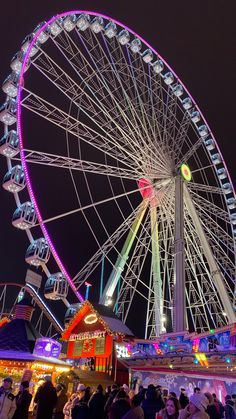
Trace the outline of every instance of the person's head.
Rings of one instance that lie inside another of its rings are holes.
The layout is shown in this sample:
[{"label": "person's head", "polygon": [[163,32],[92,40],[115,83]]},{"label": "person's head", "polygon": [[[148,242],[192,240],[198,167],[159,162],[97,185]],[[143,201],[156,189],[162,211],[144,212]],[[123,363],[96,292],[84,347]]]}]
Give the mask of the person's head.
[{"label": "person's head", "polygon": [[123,384],[122,388],[120,389],[123,389],[127,394],[129,392],[129,388],[127,384]]},{"label": "person's head", "polygon": [[236,401],[236,394],[232,394],[232,400]]},{"label": "person's head", "polygon": [[105,389],[105,393],[106,393],[110,394],[111,390],[111,386],[109,384]]},{"label": "person's head", "polygon": [[194,389],[194,393],[197,394],[201,392],[201,391],[199,387],[195,387]]},{"label": "person's head", "polygon": [[203,394],[207,397],[209,404],[210,405],[214,403],[214,399],[212,394],[209,392],[207,392]]},{"label": "person's head", "polygon": [[166,405],[166,411],[169,416],[177,416],[178,413],[180,408],[179,403],[177,399],[178,398],[171,397],[167,400]]},{"label": "person's head", "polygon": [[119,390],[115,398],[116,400],[121,399],[127,399],[127,393],[122,389],[120,390]]},{"label": "person's head", "polygon": [[174,397],[172,398],[177,398],[177,396],[175,392],[170,392],[169,394],[169,398]]},{"label": "person's head", "polygon": [[4,390],[8,390],[11,389],[13,381],[11,377],[7,377],[3,379],[3,386]]},{"label": "person's head", "polygon": [[22,382],[21,381],[20,387],[20,391],[28,390],[29,388],[29,382],[30,381],[26,380]]},{"label": "person's head", "polygon": [[118,390],[118,388],[117,384],[113,383],[115,384],[112,384],[111,391]]},{"label": "person's head", "polygon": [[77,388],[77,395],[80,400],[84,397],[86,388],[84,384],[80,383]]},{"label": "person's head", "polygon": [[141,403],[140,397],[137,393],[136,396],[135,394],[131,401],[131,406],[134,408],[140,405]]},{"label": "person's head", "polygon": [[77,396],[77,393],[72,393],[69,399],[69,401],[73,401]]},{"label": "person's head", "polygon": [[103,388],[101,384],[98,384],[97,388],[97,392],[102,393],[103,393]]},{"label": "person's head", "polygon": [[199,412],[205,412],[209,403],[207,398],[204,394],[200,393],[195,393],[190,397],[189,410],[190,414],[193,414]]},{"label": "person's head", "polygon": [[215,393],[212,393],[212,396],[214,400],[217,398]]}]

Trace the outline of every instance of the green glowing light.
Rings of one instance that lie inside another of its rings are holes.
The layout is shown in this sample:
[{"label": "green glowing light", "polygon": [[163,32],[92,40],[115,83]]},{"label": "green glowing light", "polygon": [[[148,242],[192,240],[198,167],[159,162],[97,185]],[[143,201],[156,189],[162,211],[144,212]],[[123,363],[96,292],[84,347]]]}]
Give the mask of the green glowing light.
[{"label": "green glowing light", "polygon": [[184,163],[180,166],[180,171],[182,176],[184,179],[185,180],[189,182],[190,180],[191,182],[192,176],[189,166]]}]

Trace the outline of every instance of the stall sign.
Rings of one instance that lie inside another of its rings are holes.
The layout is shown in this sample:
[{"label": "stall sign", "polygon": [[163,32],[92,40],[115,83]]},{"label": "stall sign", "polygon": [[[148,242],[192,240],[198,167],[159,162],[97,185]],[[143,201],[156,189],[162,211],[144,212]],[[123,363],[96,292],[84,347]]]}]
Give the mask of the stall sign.
[{"label": "stall sign", "polygon": [[101,338],[105,337],[105,333],[107,332],[100,330],[94,330],[96,331],[80,333],[76,334],[71,334],[69,340],[69,341],[73,341],[89,339]]},{"label": "stall sign", "polygon": [[36,341],[33,354],[38,356],[42,356],[55,358],[59,358],[59,357],[61,350],[62,344],[53,339],[49,338],[40,338]]}]

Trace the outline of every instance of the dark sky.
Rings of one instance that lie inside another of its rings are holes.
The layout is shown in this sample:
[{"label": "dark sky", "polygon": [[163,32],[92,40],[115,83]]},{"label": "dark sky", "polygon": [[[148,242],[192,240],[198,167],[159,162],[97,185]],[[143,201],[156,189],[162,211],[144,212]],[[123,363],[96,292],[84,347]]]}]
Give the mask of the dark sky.
[{"label": "dark sky", "polygon": [[[71,1],[47,1],[43,0],[39,2],[22,0],[14,0],[1,3],[1,23],[0,27],[1,39],[1,81],[10,73],[9,66],[11,58],[18,49],[24,37],[33,30],[38,23],[60,12],[74,9],[99,11],[120,21],[135,31],[155,48],[175,71],[194,97],[207,120],[217,140],[224,157],[234,184],[236,180],[235,161],[235,117],[236,109],[235,105],[236,89],[236,28],[235,24],[236,8],[235,0],[201,0],[197,2],[186,0],[170,0],[165,2],[158,0],[134,1],[130,0],[108,1],[91,0]],[[24,260],[24,255],[28,242],[24,234],[11,226],[11,218],[15,207],[14,198],[0,187],[0,250],[0,282],[8,281],[23,282],[27,266]],[[0,179],[6,171],[6,162],[2,156],[0,162]],[[2,103],[5,96],[0,92]]]}]

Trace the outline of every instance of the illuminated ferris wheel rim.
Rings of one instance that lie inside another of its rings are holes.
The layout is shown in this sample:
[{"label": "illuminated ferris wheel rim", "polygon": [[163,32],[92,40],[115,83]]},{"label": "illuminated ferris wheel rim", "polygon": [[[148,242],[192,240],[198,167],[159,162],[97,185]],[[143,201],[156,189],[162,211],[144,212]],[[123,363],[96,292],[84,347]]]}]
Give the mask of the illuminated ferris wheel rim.
[{"label": "illuminated ferris wheel rim", "polygon": [[[210,148],[207,147],[204,139],[210,137],[212,142],[214,146],[214,152],[217,152],[220,157],[220,167],[223,166],[226,173],[227,183],[228,181],[232,185],[231,180],[226,168],[225,169],[225,164],[216,142],[211,132],[205,119],[202,115],[198,107],[190,94],[183,84],[179,79],[172,69],[168,65],[152,47],[133,31],[119,22],[113,19],[95,12],[82,11],[78,11],[73,11],[60,14],[54,17],[44,24],[38,30],[33,32],[32,36],[30,35],[31,40],[29,45],[24,56],[23,63],[21,68],[18,88],[17,105],[17,124],[20,147],[20,151],[22,164],[27,185],[29,194],[35,210],[38,220],[38,224],[40,224],[44,236],[61,271],[67,279],[71,286],[77,297],[82,301],[83,299],[75,285],[79,282],[73,282],[63,265],[53,244],[49,236],[45,223],[45,222],[49,220],[43,220],[35,195],[33,189],[31,185],[31,181],[28,170],[28,162],[26,156],[27,150],[24,149],[24,145],[22,129],[22,123],[21,114],[22,104],[21,99],[23,88],[24,71],[25,71],[31,51],[40,36],[45,29],[54,22],[61,18],[74,17],[79,19],[83,14],[87,14],[92,16],[96,18],[100,18],[107,19],[109,23],[113,23],[119,26],[118,30],[123,30],[128,31],[128,35],[132,34],[135,37],[134,40],[138,40],[142,43],[144,47],[148,47],[151,52],[155,54],[158,61],[154,63],[147,63],[149,70],[156,63],[160,61],[163,63],[163,67],[161,71],[165,68],[165,72],[171,70],[171,74],[173,78],[172,83],[174,80],[173,86],[168,87],[168,91],[172,92],[173,97],[174,96],[173,91],[174,86],[176,85],[181,87],[185,97],[187,94],[187,98],[191,101],[190,111],[187,110],[188,108],[184,108],[182,98],[179,98],[176,93],[176,99],[177,105],[180,109],[180,103],[185,110],[182,109],[183,114],[185,115],[189,114],[189,119],[191,111],[198,111],[195,113],[199,113],[200,117],[197,122],[192,120],[191,126],[194,130],[194,135],[197,134],[196,138],[201,145],[201,147],[205,152],[211,165],[211,170],[214,175],[214,180],[218,186],[221,186],[221,188],[215,188],[210,186],[208,177],[204,172],[205,168],[203,164],[203,170],[202,168],[204,176],[202,178],[203,182],[203,186],[205,185],[209,187],[204,191],[208,191],[211,194],[215,192],[220,194],[221,203],[222,205],[224,200],[224,209],[227,207],[227,211],[222,215],[226,218],[226,213],[228,210],[228,215],[230,215],[229,206],[227,206],[226,195],[224,195],[221,179],[217,172],[218,166],[209,158],[213,156],[210,152]],[[155,189],[154,182],[150,181],[145,169],[141,171],[141,175],[132,179],[136,181],[137,186],[136,191],[140,191],[143,198],[147,197],[151,201],[155,196],[156,191]],[[187,182],[191,180],[191,164],[189,169],[187,165],[180,164],[177,168],[182,174],[183,178]],[[176,174],[172,172],[167,170],[163,178],[162,187],[164,182],[168,187],[168,182],[173,184]],[[207,131],[206,138],[200,134],[199,128],[203,128]],[[200,159],[197,156],[195,162],[199,171],[199,168],[201,168],[200,163],[202,163]],[[187,136],[186,143],[189,148],[192,147],[191,138]],[[32,244],[33,239],[30,228],[26,231]],[[233,233],[233,224],[229,217],[227,221],[231,227],[231,233]],[[17,193],[16,192],[15,195],[17,205],[21,204]],[[160,79],[163,83],[164,78],[168,73],[160,75]],[[181,159],[180,163],[188,163],[188,159],[183,159],[181,152],[182,161]],[[143,55],[139,49],[138,54],[140,57],[140,62],[142,61]],[[165,83],[162,84],[163,92],[166,92],[168,94],[166,90]],[[230,193],[235,196],[233,186],[231,186]],[[11,160],[12,159],[8,158],[8,165],[11,169]],[[66,35],[66,31],[64,24],[65,20],[64,19],[62,27]],[[43,268],[47,274],[47,267],[44,263]],[[113,197],[109,199],[114,199],[116,203],[116,198],[114,195],[114,193],[112,189]],[[136,99],[131,96],[129,99],[131,102]],[[118,38],[119,34],[114,37],[118,44]],[[128,225],[127,223],[128,229],[131,226],[130,221]],[[231,240],[236,235],[231,234]],[[170,192],[174,193],[173,187]],[[135,171],[139,174],[139,169]],[[90,24],[89,25],[92,29],[92,23]],[[40,46],[39,50],[43,51]],[[151,115],[147,113],[147,117]],[[114,136],[114,144],[116,139]],[[148,144],[147,142],[147,152],[148,150]],[[151,202],[149,207],[152,207]],[[132,44],[128,44],[129,47]],[[134,103],[134,111],[135,109],[135,105]],[[106,121],[105,117],[104,119],[105,123]],[[174,139],[171,137],[171,141]],[[139,145],[137,141],[137,147]],[[161,167],[160,163],[158,167]],[[190,191],[191,189],[191,183],[190,185]],[[127,198],[129,193],[127,192]],[[199,194],[198,198],[199,200],[200,196]],[[94,203],[94,207],[95,205],[98,203]],[[236,228],[234,232],[236,234]],[[117,96],[116,100],[119,98]],[[201,125],[204,123],[206,125]],[[176,150],[174,148],[174,153]],[[215,205],[215,210],[217,208]],[[189,224],[189,225],[191,229],[191,225]],[[40,44],[40,41],[37,42]],[[177,115],[174,117],[177,118]],[[123,128],[123,125],[120,126]],[[209,189],[212,188],[212,191]],[[155,77],[154,80],[155,83]]]},{"label": "illuminated ferris wheel rim", "polygon": [[[36,33],[27,49],[24,59],[19,80],[19,86],[17,98],[17,123],[22,164],[25,174],[26,181],[30,197],[34,205],[38,220],[44,235],[48,242],[53,255],[58,264],[58,265],[68,280],[72,288],[79,299],[83,302],[83,298],[76,288],[71,278],[63,265],[61,260],[49,235],[40,212],[30,180],[25,158],[22,132],[21,109],[21,96],[25,69],[32,49],[41,33],[51,24],[57,20],[65,17],[69,15],[78,15],[82,13],[103,18],[109,21],[111,21],[123,28],[136,37],[160,59],[171,72],[175,78],[177,82],[181,84],[188,96],[192,101],[194,106],[201,116],[202,121],[206,124],[209,132],[215,143],[216,148],[221,157],[223,166],[226,167],[224,160],[219,148],[206,120],[200,110],[192,96],[173,70],[154,48],[134,31],[120,22],[108,16],[95,12],[83,10],[72,10],[74,11],[64,12],[53,17],[42,26]],[[228,171],[227,172],[227,176],[232,186],[232,183]]]}]

